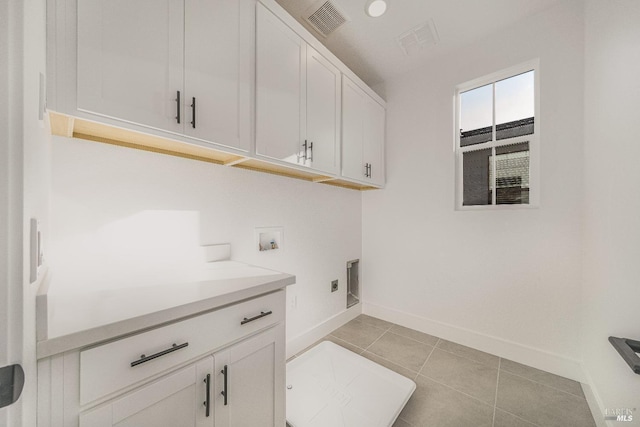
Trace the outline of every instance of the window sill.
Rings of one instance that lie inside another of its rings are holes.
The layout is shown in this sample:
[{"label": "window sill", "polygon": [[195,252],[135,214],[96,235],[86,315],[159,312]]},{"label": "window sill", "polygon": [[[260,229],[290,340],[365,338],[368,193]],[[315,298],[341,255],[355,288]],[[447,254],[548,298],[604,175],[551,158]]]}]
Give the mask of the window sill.
[{"label": "window sill", "polygon": [[486,205],[464,206],[456,206],[454,211],[498,211],[505,210],[503,211],[520,210],[525,210],[538,209],[540,205],[534,204],[521,204],[515,205]]}]

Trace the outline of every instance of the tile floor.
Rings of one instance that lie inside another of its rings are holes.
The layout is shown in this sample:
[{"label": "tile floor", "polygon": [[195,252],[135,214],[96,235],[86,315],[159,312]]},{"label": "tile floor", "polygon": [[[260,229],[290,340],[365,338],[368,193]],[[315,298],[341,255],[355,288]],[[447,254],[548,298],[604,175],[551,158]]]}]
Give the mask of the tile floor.
[{"label": "tile floor", "polygon": [[596,427],[585,399],[580,384],[574,381],[426,334],[365,315],[359,317],[339,328],[322,340],[329,340],[416,381],[416,390],[393,427]]}]

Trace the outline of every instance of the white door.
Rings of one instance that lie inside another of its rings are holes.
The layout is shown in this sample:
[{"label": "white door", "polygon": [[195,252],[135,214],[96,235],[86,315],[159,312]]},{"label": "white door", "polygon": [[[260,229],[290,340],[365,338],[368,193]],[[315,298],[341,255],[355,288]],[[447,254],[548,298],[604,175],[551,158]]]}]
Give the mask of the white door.
[{"label": "white door", "polygon": [[184,0],[83,0],[78,2],[77,102],[78,109],[165,130],[182,132],[184,120],[184,111],[178,112],[178,92],[183,97]]},{"label": "white door", "polygon": [[378,185],[383,185],[385,180],[383,156],[385,132],[385,109],[373,99],[367,96],[365,100],[365,114],[363,124],[363,159],[365,164],[369,164],[368,176],[366,179]]},{"label": "white door", "polygon": [[183,99],[183,108],[185,112],[185,134],[207,141],[245,150],[249,149],[250,133],[251,91],[252,31],[254,12],[253,2],[249,0],[185,0],[185,51],[184,55],[185,75],[185,95]]},{"label": "white door", "polygon": [[[115,400],[108,404],[80,414],[80,427],[213,427],[215,418],[213,396],[213,357],[209,356],[201,361],[185,367],[135,391]],[[207,390],[209,386],[209,410],[207,414]]]},{"label": "white door", "polygon": [[315,50],[311,46],[307,46],[307,60],[306,67],[307,79],[306,102],[307,107],[306,114],[306,137],[309,147],[308,161],[306,164],[317,170],[330,173],[337,173],[339,168],[341,92],[341,72]]},{"label": "white door", "polygon": [[304,70],[306,59],[305,55],[306,43],[293,31],[262,5],[258,2],[256,11],[257,15],[256,42],[256,154],[297,164],[304,163],[305,106],[304,95],[306,83]]},{"label": "white door", "polygon": [[284,343],[284,325],[281,324],[220,352],[215,354],[216,374],[216,426],[233,427],[283,427],[285,423],[285,366]]},{"label": "white door", "polygon": [[361,89],[345,76],[343,76],[342,95],[342,175],[349,178],[364,181],[366,177],[365,163],[363,160],[363,123],[365,119],[364,94]]}]

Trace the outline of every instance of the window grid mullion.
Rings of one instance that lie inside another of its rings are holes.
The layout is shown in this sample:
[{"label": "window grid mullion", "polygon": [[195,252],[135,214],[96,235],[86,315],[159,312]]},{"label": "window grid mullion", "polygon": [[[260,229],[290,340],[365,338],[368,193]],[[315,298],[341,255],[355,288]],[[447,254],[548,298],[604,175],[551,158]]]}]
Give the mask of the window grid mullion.
[{"label": "window grid mullion", "polygon": [[496,148],[494,145],[491,150],[492,150],[492,166],[491,164],[493,175],[493,182],[492,201],[492,205],[495,206],[496,205],[497,183],[497,170],[496,166],[497,162],[496,155]]},{"label": "window grid mullion", "polygon": [[493,178],[492,205],[496,205],[497,182],[496,169],[496,153],[495,146],[497,142],[496,115],[496,86],[495,81],[492,85],[492,146],[491,150],[492,156],[493,161],[491,166],[493,171]]}]

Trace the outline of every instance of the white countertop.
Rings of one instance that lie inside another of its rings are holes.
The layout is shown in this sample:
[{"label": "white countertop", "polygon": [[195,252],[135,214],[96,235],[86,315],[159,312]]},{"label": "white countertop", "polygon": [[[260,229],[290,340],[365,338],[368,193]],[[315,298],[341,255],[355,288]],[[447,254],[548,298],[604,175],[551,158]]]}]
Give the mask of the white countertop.
[{"label": "white countertop", "polygon": [[[37,355],[39,359],[112,339],[217,308],[229,304],[280,289],[295,283],[295,276],[233,261],[220,261],[205,264],[199,268],[167,274],[165,270],[162,275],[147,273],[127,274],[126,278],[112,275],[88,279],[76,286],[68,286],[69,282],[75,280],[70,272],[55,273],[50,283],[46,284],[37,297],[36,308],[38,334]],[[67,286],[55,286],[63,281]]]}]

